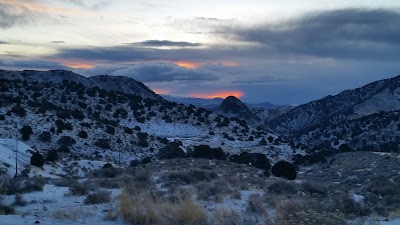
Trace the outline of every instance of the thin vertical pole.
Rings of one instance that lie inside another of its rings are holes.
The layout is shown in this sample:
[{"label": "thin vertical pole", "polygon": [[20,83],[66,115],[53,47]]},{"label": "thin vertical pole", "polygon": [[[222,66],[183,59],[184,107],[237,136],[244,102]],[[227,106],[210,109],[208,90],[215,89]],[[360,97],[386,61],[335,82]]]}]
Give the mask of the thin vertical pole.
[{"label": "thin vertical pole", "polygon": [[15,160],[16,167],[15,176],[19,175],[18,174],[18,140],[16,137],[16,162]]}]

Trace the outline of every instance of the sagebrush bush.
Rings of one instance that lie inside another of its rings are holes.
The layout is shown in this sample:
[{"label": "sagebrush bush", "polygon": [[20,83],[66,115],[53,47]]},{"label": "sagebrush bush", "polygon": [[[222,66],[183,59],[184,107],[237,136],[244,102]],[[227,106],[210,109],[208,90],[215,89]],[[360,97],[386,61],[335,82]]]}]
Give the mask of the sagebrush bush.
[{"label": "sagebrush bush", "polygon": [[69,187],[69,191],[71,195],[78,195],[76,196],[87,195],[89,192],[89,187],[87,185],[77,182],[75,182]]},{"label": "sagebrush bush", "polygon": [[43,186],[47,183],[47,179],[43,177],[39,176],[35,176],[33,177],[17,177],[10,179],[5,183],[4,182],[3,192],[6,194],[27,193],[37,191],[43,191]]},{"label": "sagebrush bush", "polygon": [[279,180],[277,181],[276,181],[267,187],[268,192],[272,193],[273,194],[283,195],[288,194],[295,194],[297,193],[297,189],[294,183],[289,181]]},{"label": "sagebrush bush", "polygon": [[90,194],[87,197],[84,201],[84,204],[88,205],[89,204],[96,204],[107,203],[111,201],[111,196],[110,198],[111,193],[106,191],[97,191],[97,192]]},{"label": "sagebrush bush", "polygon": [[301,199],[299,200],[292,200],[288,202],[284,202],[278,203],[276,208],[277,212],[277,224],[282,225],[347,225],[346,219],[344,215],[340,212],[336,210],[326,210],[325,207],[318,208],[318,204],[314,202],[307,202],[309,200]]},{"label": "sagebrush bush", "polygon": [[20,194],[16,194],[15,196],[15,200],[13,204],[13,205],[18,206],[25,206],[27,203]]},{"label": "sagebrush bush", "polygon": [[248,212],[260,214],[264,214],[265,212],[265,208],[263,204],[263,197],[259,194],[251,194],[248,199],[247,207],[246,209]]},{"label": "sagebrush bush", "polygon": [[0,202],[0,215],[11,215],[15,214],[15,210],[14,208],[10,206],[4,205]]}]

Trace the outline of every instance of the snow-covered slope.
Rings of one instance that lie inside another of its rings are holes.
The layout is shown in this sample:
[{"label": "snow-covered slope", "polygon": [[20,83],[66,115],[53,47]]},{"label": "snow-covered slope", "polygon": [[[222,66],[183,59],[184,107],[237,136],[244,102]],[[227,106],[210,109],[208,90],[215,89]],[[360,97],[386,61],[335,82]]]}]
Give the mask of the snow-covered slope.
[{"label": "snow-covered slope", "polygon": [[374,82],[357,89],[344,91],[335,96],[328,96],[312,102],[298,106],[290,110],[286,113],[277,117],[267,122],[267,126],[271,129],[280,134],[291,134],[298,133],[324,123],[336,123],[337,118],[344,118],[353,119],[359,117],[382,111],[400,110],[399,86],[400,88],[400,75],[392,78]]},{"label": "snow-covered slope", "polygon": [[[30,164],[30,161],[33,151],[30,147],[23,143],[14,139],[0,139],[0,165],[1,163],[0,169],[6,169],[5,173],[12,177],[15,173],[16,162],[18,166],[18,173],[20,173],[26,166]],[[15,151],[18,149],[18,152]],[[18,160],[16,161],[17,156]]]},{"label": "snow-covered slope", "polygon": [[21,80],[25,80],[29,82],[50,83],[54,83],[58,84],[63,82],[64,80],[71,81],[84,85],[87,88],[93,87],[97,87],[109,91],[116,91],[123,92],[127,94],[133,94],[138,95],[145,98],[161,98],[142,83],[135,80],[131,78],[119,76],[112,76],[102,75],[87,77],[77,74],[71,71],[61,70],[38,71],[32,70],[16,71],[12,71],[0,70],[0,79],[14,80],[18,79]]}]

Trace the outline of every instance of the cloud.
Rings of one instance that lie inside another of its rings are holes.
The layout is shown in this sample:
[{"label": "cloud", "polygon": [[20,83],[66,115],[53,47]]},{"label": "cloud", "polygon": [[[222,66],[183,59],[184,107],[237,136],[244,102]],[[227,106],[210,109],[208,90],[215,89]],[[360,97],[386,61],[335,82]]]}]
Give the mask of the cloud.
[{"label": "cloud", "polygon": [[0,41],[0,45],[3,45],[10,44],[10,43],[2,41]]},{"label": "cloud", "polygon": [[233,39],[248,42],[255,42],[280,54],[291,54],[350,59],[369,59],[386,60],[390,59],[395,60],[400,59],[400,18],[400,13],[395,11],[380,9],[371,10],[359,9],[343,9],[312,13],[296,19],[278,24],[266,24],[253,27],[231,27],[219,28],[218,32]]},{"label": "cloud", "polygon": [[26,8],[24,7],[14,5],[0,2],[0,28],[6,29],[17,25],[24,24],[30,21],[31,20],[32,12]]},{"label": "cloud", "polygon": [[41,60],[22,60],[24,59],[18,60],[12,60],[5,58],[0,57],[0,67],[8,68],[13,69],[70,69],[70,68],[56,62],[45,61]]},{"label": "cloud", "polygon": [[49,43],[58,44],[64,44],[67,42],[63,41],[52,41]]},{"label": "cloud", "polygon": [[212,71],[201,69],[196,69],[196,70],[180,67],[173,64],[158,62],[152,62],[152,63],[128,64],[123,64],[111,66],[101,66],[86,70],[81,71],[89,75],[94,75],[105,74],[112,75],[125,76],[133,78],[143,82],[165,82],[194,81],[198,82],[205,81],[214,81],[218,79],[218,74]]},{"label": "cloud", "polygon": [[166,40],[147,40],[147,41],[131,43],[125,43],[128,44],[144,47],[197,47],[202,45],[199,43],[194,43],[186,42],[182,41],[178,42]]},{"label": "cloud", "polygon": [[101,0],[102,1],[96,0],[63,0],[61,1],[68,2],[77,6],[88,9],[95,10],[103,9],[104,8],[111,4],[111,1],[107,1]]}]

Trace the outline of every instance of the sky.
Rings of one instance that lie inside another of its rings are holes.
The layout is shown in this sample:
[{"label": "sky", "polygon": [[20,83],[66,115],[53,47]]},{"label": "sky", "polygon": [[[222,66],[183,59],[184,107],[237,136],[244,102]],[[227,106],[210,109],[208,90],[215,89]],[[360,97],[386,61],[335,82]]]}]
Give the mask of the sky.
[{"label": "sky", "polygon": [[276,104],[298,105],[346,90],[359,87],[373,81],[400,75],[400,0],[279,0],[204,0],[200,1],[184,0],[113,0],[0,0],[0,68],[12,70],[33,69],[37,70],[66,69],[88,76],[105,74],[127,76],[143,82],[157,93],[170,95],[209,98],[233,95],[249,103],[270,102]]}]

